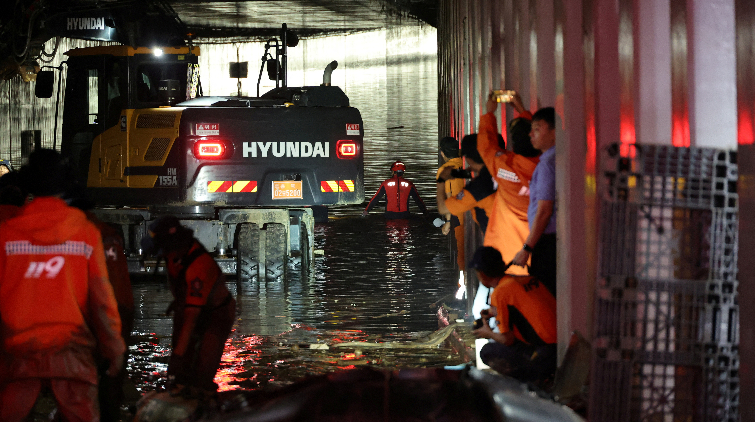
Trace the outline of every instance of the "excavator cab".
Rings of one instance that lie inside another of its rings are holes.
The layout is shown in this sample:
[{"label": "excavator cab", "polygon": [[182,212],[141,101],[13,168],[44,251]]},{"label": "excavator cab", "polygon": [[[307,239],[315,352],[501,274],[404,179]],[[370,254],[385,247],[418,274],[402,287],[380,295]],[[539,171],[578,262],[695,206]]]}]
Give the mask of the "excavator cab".
[{"label": "excavator cab", "polygon": [[[197,70],[198,48],[194,48],[193,54],[189,54],[188,47],[171,48],[166,55],[164,50],[118,46],[76,49],[68,51],[66,88],[63,120],[61,152],[68,157],[79,170],[79,178],[81,183],[94,182],[94,186],[101,185],[89,177],[93,170],[89,165],[96,165],[98,173],[102,173],[102,165],[108,165],[107,171],[103,174],[106,179],[121,179],[123,174],[122,146],[127,145],[128,119],[135,109],[148,109],[174,105],[196,94],[197,78],[193,77]],[[35,90],[38,97],[52,97],[53,74],[50,72],[38,80]],[[90,163],[94,141],[100,136],[107,150],[103,150],[103,156]]]}]

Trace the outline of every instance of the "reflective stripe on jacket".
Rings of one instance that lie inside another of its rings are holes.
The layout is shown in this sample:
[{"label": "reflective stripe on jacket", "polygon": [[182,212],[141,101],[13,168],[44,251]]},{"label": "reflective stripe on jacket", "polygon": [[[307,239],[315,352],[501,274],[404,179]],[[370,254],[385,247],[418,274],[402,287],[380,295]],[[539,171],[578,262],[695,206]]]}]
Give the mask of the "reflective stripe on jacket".
[{"label": "reflective stripe on jacket", "polygon": [[413,183],[395,174],[394,176],[384,181],[369,203],[365,210],[368,211],[375,207],[384,196],[386,200],[386,213],[409,213],[409,199],[412,198],[422,213],[426,213],[427,209],[424,203],[420,197]]},{"label": "reflective stripe on jacket", "polygon": [[[483,244],[498,249],[506,263],[510,262],[522,247],[529,233],[527,214],[529,203],[529,183],[539,159],[521,156],[510,151],[500,148],[497,141],[498,134],[496,117],[492,112],[482,116],[480,120],[477,140],[478,150],[488,170],[498,185],[495,202],[492,213],[489,217],[488,226]],[[514,274],[527,274],[527,270],[523,267],[511,266],[507,272]]]}]

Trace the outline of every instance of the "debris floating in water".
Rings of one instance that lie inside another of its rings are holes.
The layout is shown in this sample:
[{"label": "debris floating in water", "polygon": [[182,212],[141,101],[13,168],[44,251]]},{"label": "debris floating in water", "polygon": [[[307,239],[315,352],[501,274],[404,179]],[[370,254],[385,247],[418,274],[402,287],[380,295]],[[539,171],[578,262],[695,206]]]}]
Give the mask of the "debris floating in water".
[{"label": "debris floating in water", "polygon": [[314,344],[309,344],[309,348],[311,349],[322,350],[328,350],[329,348],[328,344],[316,343]]}]

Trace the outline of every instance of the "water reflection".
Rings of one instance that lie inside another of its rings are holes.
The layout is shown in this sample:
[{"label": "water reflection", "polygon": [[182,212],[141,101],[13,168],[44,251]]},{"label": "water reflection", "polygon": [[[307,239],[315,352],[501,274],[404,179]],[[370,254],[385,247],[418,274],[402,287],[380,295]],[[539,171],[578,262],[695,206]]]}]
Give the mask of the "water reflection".
[{"label": "water reflection", "polygon": [[[426,218],[419,217],[407,220],[385,220],[379,213],[365,218],[346,216],[316,226],[316,247],[325,253],[316,259],[316,277],[306,280],[291,274],[286,283],[227,283],[237,299],[238,319],[227,345],[216,381],[224,389],[254,389],[294,381],[308,374],[319,374],[356,365],[368,365],[391,368],[436,366],[457,363],[458,358],[445,347],[413,350],[322,350],[309,348],[311,344],[321,345],[355,341],[380,342],[416,340],[438,329],[435,301],[455,291],[455,277],[448,255],[446,239]],[[137,321],[138,332],[137,344],[131,347],[130,373],[139,390],[143,392],[163,386],[169,352],[171,320],[163,314],[171,296],[163,282],[142,280],[134,284],[140,306]]]},{"label": "water reflection", "polygon": [[[377,342],[417,340],[438,329],[436,301],[456,291],[457,275],[450,260],[448,239],[430,223],[432,216],[419,216],[406,220],[386,220],[377,212],[361,218],[362,205],[331,209],[331,220],[315,227],[315,248],[323,253],[316,257],[314,278],[300,279],[293,270],[285,283],[248,282],[227,284],[237,300],[238,316],[216,379],[222,389],[258,389],[273,385],[290,383],[308,374],[318,374],[363,365],[393,368],[437,366],[458,363],[458,358],[444,346],[426,349],[311,349],[309,345],[358,341]],[[429,207],[434,209],[435,173],[437,166],[437,61],[428,43],[435,44],[435,29],[411,26],[350,37],[309,40],[300,51],[307,57],[331,57],[334,52],[341,55],[338,72],[333,73],[333,82],[341,86],[362,114],[365,128],[365,190],[369,196],[390,173],[390,163],[399,158],[408,166],[406,177],[413,181]],[[164,281],[147,278],[135,282],[137,344],[131,347],[129,372],[138,389],[143,392],[163,386],[170,343],[171,320],[163,314],[172,297]],[[297,64],[313,73],[306,61],[292,56],[290,73],[294,79]],[[383,45],[383,49],[372,50],[362,47],[370,36],[374,45]],[[203,55],[217,56],[203,46]]]}]

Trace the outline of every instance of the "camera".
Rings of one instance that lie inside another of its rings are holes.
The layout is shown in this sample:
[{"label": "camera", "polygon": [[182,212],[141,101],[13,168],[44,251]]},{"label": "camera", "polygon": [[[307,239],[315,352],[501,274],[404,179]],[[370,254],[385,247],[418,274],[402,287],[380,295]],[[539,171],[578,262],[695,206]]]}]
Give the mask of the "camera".
[{"label": "camera", "polygon": [[451,177],[456,178],[472,178],[471,171],[467,169],[452,169],[450,173]]},{"label": "camera", "polygon": [[483,327],[484,326],[484,322],[482,318],[479,318],[475,320],[473,324],[473,329],[475,330]]},{"label": "camera", "polygon": [[507,103],[512,101],[516,92],[512,90],[493,90],[492,94],[496,101],[500,103],[501,102]]}]

